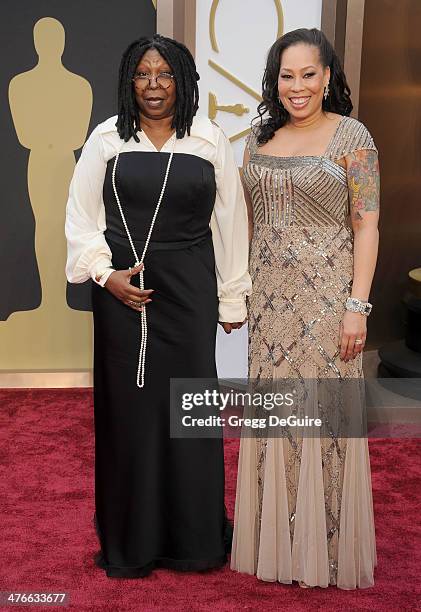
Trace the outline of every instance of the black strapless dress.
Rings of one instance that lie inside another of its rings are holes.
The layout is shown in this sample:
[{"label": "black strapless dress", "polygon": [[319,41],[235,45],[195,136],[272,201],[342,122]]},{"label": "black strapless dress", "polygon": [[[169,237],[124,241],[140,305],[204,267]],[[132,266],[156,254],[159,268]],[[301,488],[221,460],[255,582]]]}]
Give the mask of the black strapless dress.
[{"label": "black strapless dress", "polygon": [[[170,437],[169,396],[170,378],[216,378],[215,347],[218,312],[217,287],[213,246],[209,224],[216,193],[214,167],[210,162],[195,155],[175,153],[166,189],[145,260],[145,288],[155,290],[148,306],[148,339],[144,388],[137,387],[136,382],[140,335],[139,315],[97,284],[92,283],[94,327],[95,501],[95,524],[101,547],[95,561],[111,577],[143,577],[158,566],[187,571],[200,571],[224,565],[229,547],[231,527],[226,518],[224,500],[223,439],[178,439]],[[132,151],[120,154],[116,176],[116,184],[121,203],[137,252],[141,255],[164,178],[169,153]],[[103,191],[107,228],[105,235],[113,255],[113,266],[118,270],[134,265],[133,254],[123,226],[112,188],[111,175],[114,159],[108,162]],[[134,276],[131,283],[138,287],[138,277]]]}]

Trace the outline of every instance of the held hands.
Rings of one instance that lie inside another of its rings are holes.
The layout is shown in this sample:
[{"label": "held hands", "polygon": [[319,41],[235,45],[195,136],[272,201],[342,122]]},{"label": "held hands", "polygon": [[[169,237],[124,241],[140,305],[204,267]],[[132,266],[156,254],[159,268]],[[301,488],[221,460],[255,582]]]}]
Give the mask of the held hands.
[{"label": "held hands", "polygon": [[152,301],[150,297],[154,289],[143,290],[143,291],[130,284],[130,280],[132,276],[138,274],[144,267],[143,262],[137,266],[128,270],[116,270],[111,273],[104,286],[107,289],[118,299],[135,311],[140,312],[144,305]]},{"label": "held hands", "polygon": [[[145,304],[152,302],[150,297],[154,290],[153,289],[141,290],[131,285],[130,280],[132,276],[137,274],[143,269],[144,265],[140,264],[130,270],[121,270],[112,272],[104,285],[116,298],[120,300],[132,309],[139,312]],[[367,332],[367,318],[363,314],[346,311],[340,325],[339,334],[340,359],[346,362],[354,358],[363,351],[365,345]],[[241,328],[248,318],[241,322],[218,322],[224,329],[225,333],[230,334],[232,330]]]},{"label": "held hands", "polygon": [[340,359],[346,362],[355,358],[360,353],[363,351],[365,345],[367,332],[367,318],[364,314],[346,311],[340,325],[339,336]]},{"label": "held hands", "polygon": [[247,318],[242,322],[235,322],[231,323],[227,322],[219,322],[219,323],[223,328],[225,332],[225,333],[230,334],[233,329],[239,329],[243,326],[247,319]]}]

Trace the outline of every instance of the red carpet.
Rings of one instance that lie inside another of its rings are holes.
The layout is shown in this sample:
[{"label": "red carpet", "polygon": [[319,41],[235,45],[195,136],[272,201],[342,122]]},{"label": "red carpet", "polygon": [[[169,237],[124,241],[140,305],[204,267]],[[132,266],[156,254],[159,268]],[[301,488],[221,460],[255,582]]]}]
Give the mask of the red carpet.
[{"label": "red carpet", "polygon": [[[333,588],[305,590],[292,586],[260,582],[254,577],[231,572],[228,568],[201,575],[179,574],[159,569],[149,578],[137,580],[110,579],[93,564],[93,556],[98,548],[92,523],[93,507],[93,438],[92,395],[89,390],[0,390],[1,450],[1,510],[0,591],[31,592],[70,592],[71,605],[63,609],[109,611],[210,610],[227,611],[250,610],[326,610],[346,612],[354,610],[410,611],[420,609],[420,542],[421,440],[374,440],[370,442],[379,564],[374,588],[353,592]],[[228,440],[226,444],[227,504],[229,515],[233,515],[238,440]],[[21,607],[15,609],[60,609],[54,606]]]}]

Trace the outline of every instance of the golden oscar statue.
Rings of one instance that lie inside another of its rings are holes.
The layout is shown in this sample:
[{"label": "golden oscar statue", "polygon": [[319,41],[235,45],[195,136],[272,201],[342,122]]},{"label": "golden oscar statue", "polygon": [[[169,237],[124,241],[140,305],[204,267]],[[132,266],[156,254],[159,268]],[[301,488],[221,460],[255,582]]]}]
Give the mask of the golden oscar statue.
[{"label": "golden oscar statue", "polygon": [[[1,370],[62,370],[87,369],[91,367],[91,314],[70,309],[66,302],[66,279],[65,275],[66,245],[64,232],[65,212],[69,185],[75,166],[74,151],[80,148],[85,141],[92,109],[92,92],[90,84],[83,78],[67,70],[61,62],[65,41],[65,33],[62,24],[55,19],[47,17],[39,20],[34,26],[34,42],[39,61],[33,69],[15,76],[9,85],[9,102],[17,137],[21,145],[30,150],[27,179],[30,199],[35,218],[35,247],[42,288],[42,302],[37,310],[13,313],[7,321],[0,322]],[[25,283],[25,269],[17,271]]]}]

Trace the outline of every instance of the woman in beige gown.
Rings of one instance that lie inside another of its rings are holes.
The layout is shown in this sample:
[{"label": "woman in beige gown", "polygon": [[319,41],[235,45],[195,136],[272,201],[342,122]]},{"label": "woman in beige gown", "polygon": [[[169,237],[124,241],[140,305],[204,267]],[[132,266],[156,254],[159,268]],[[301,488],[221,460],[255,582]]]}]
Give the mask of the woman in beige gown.
[{"label": "woman in beige gown", "polygon": [[[312,387],[304,410],[322,418],[326,435],[308,437],[287,426],[283,436],[242,434],[240,450],[231,568],[268,581],[299,582],[302,587],[335,585],[344,589],[372,586],[376,553],[370,468],[367,439],[351,427],[346,431],[333,425],[350,418],[362,423],[364,417],[362,355],[365,342],[369,293],[376,263],[378,242],[379,172],[377,150],[370,134],[363,124],[347,115],[353,110],[345,77],[331,45],[320,31],[303,29],[285,34],[270,49],[263,84],[263,102],[259,107],[260,123],[252,128],[244,158],[244,180],[248,194],[252,237],[250,257],[253,293],[249,300],[249,380],[269,383],[275,388],[284,379],[293,379]],[[326,380],[351,382],[348,407],[339,401],[333,387],[320,388]]]}]

